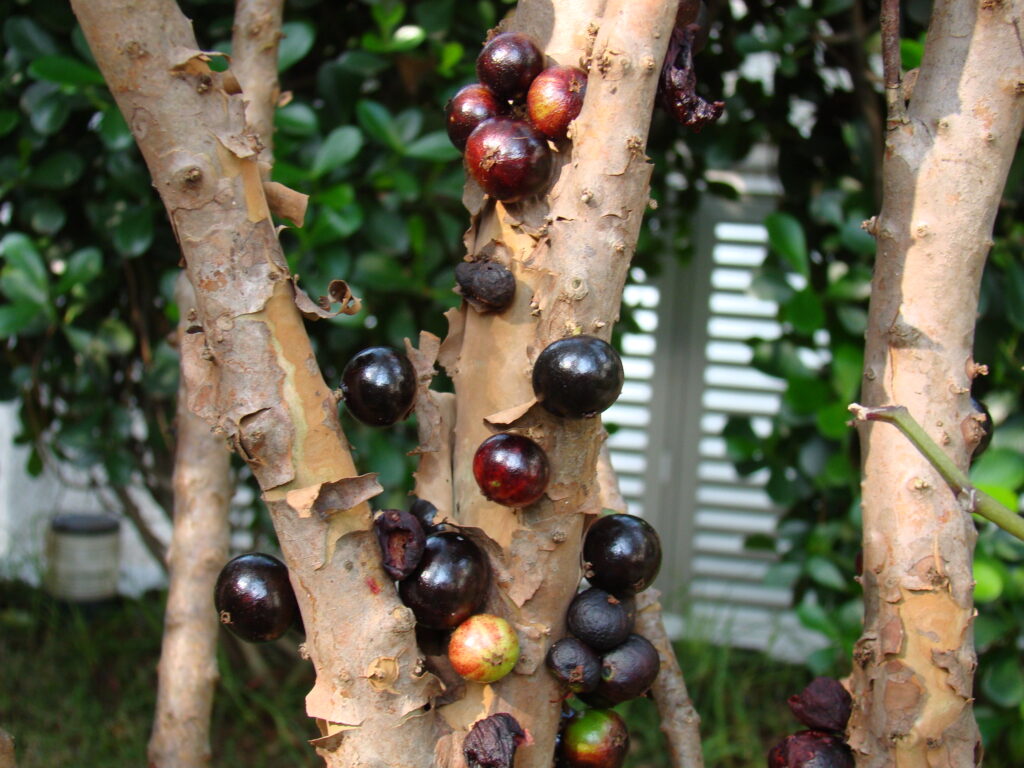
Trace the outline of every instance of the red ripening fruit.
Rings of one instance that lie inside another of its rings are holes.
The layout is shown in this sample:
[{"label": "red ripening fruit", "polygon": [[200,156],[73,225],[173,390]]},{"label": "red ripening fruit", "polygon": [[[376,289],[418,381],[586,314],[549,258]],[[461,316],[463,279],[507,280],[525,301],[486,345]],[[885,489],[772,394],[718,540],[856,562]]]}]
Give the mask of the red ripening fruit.
[{"label": "red ripening fruit", "polygon": [[475,614],[459,625],[452,634],[448,646],[448,657],[455,671],[466,680],[482,683],[492,683],[504,677],[513,669],[519,658],[520,648],[517,635],[508,621],[501,617],[489,614]]},{"label": "red ripening fruit", "polygon": [[539,75],[543,68],[543,56],[537,46],[529,36],[521,33],[508,32],[497,35],[488,42],[481,51],[476,61],[476,70],[479,81],[490,88],[499,98],[511,100],[523,98],[535,77]]},{"label": "red ripening fruit", "polygon": [[767,768],[854,768],[854,760],[849,746],[841,739],[831,734],[819,731],[805,730],[789,735],[768,752]]},{"label": "red ripening fruit", "polygon": [[591,709],[576,716],[567,724],[562,737],[562,757],[566,765],[572,768],[620,768],[624,761],[629,748],[629,735],[625,724],[620,715],[611,709]]},{"label": "red ripening fruit", "polygon": [[537,443],[521,435],[501,433],[492,436],[483,441],[475,453],[472,466],[474,476],[484,496],[490,500],[509,507],[524,507],[540,499],[546,488],[549,475],[548,460],[542,448]]},{"label": "red ripening fruit", "polygon": [[525,121],[504,117],[498,117],[481,123],[470,135],[467,141],[464,155],[468,172],[487,194],[503,202],[515,202],[541,192],[549,181],[552,167],[551,153],[546,139]]},{"label": "red ripening fruit", "polygon": [[530,121],[542,134],[555,141],[565,138],[568,126],[580,113],[585,95],[587,83],[587,74],[579,68],[559,65],[545,69],[534,79],[527,94],[527,110]]},{"label": "red ripening fruit", "polygon": [[499,101],[490,89],[479,83],[472,83],[459,90],[445,106],[447,132],[452,144],[461,151],[465,150],[467,139],[474,129],[481,123],[504,113],[507,105]]}]

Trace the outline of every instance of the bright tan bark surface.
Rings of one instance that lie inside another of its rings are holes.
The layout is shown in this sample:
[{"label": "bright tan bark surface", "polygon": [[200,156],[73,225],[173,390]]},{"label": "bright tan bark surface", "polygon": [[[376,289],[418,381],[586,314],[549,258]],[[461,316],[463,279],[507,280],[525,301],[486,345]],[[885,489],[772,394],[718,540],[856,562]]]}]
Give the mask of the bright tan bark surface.
[{"label": "bright tan bark surface", "polygon": [[[863,382],[863,400],[869,406],[902,404],[963,469],[971,449],[962,426],[970,415],[969,392],[976,370],[971,354],[980,278],[991,241],[993,221],[1024,118],[1024,57],[1019,28],[1024,3],[1019,0],[949,1],[936,2],[920,74],[904,118],[901,97],[892,98],[885,156],[884,207],[871,227],[878,240]],[[980,762],[981,748],[971,705],[976,658],[972,638],[972,554],[975,537],[974,522],[928,462],[891,425],[862,425],[865,625],[855,650],[852,682],[855,705],[849,736],[861,768],[966,768]]]}]

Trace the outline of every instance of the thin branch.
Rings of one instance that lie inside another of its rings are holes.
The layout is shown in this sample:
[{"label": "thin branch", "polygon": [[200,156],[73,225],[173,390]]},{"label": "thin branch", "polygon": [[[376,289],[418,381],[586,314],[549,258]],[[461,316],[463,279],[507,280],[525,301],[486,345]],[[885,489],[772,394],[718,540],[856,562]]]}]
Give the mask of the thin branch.
[{"label": "thin branch", "polygon": [[891,424],[898,428],[931,464],[947,483],[958,498],[965,500],[969,511],[978,514],[1024,541],[1024,518],[972,485],[969,478],[925,431],[904,406],[890,406],[871,408],[855,403],[848,406],[858,421],[877,421]]},{"label": "thin branch", "polygon": [[231,67],[242,89],[246,103],[246,120],[262,144],[259,160],[263,177],[268,179],[273,163],[273,119],[280,95],[280,88],[277,74],[278,50],[282,24],[283,0],[237,0],[232,42],[232,63]]},{"label": "thin branch", "polygon": [[890,129],[896,125],[905,122],[907,118],[906,106],[901,83],[902,64],[900,46],[900,17],[899,0],[883,0],[880,20],[883,62],[888,119]]},{"label": "thin branch", "polygon": [[116,497],[124,514],[132,522],[139,534],[146,549],[159,564],[164,572],[168,573],[168,566],[166,556],[166,545],[159,539],[145,519],[141,510],[125,486],[112,486],[111,489]]},{"label": "thin branch", "polygon": [[637,632],[648,639],[656,648],[661,658],[661,669],[651,689],[651,693],[659,712],[661,729],[667,740],[673,768],[700,768],[704,766],[699,728],[700,717],[689,696],[684,677],[663,623],[658,589],[649,588],[637,596]]}]

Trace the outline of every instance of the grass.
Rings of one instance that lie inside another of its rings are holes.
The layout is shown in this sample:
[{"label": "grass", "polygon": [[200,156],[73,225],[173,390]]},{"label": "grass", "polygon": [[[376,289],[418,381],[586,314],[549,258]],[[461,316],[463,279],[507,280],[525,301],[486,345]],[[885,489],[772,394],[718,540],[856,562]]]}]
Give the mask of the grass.
[{"label": "grass", "polygon": [[[157,592],[139,600],[124,599],[108,605],[82,609],[58,603],[39,590],[9,582],[0,584],[0,725],[15,737],[19,768],[38,768],[69,765],[98,768],[144,765],[154,703],[164,595]],[[221,676],[212,723],[213,765],[258,768],[295,768],[322,765],[305,741],[317,735],[313,724],[304,714],[304,698],[313,681],[312,668],[274,646],[259,647],[261,665],[248,664],[236,644],[222,642],[219,661]],[[810,678],[805,669],[769,660],[759,654],[693,642],[676,647],[691,694],[702,717],[705,763],[716,768],[761,768],[767,747],[798,726],[783,704],[784,697],[801,689]],[[653,702],[643,699],[619,706],[631,729],[632,747],[628,765],[634,768],[660,768],[668,764]]]}]

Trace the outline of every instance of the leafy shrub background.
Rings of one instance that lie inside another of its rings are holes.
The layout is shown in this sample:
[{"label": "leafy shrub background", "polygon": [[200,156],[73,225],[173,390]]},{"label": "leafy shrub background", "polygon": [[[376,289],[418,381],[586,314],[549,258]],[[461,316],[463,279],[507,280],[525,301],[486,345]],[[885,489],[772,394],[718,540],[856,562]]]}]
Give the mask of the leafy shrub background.
[{"label": "leafy shrub background", "polygon": [[[759,0],[739,4],[710,0],[712,35],[697,65],[706,94],[727,97],[727,118],[699,135],[686,135],[656,114],[649,151],[657,166],[653,194],[661,205],[649,213],[636,262],[652,275],[667,258],[690,258],[690,221],[702,194],[735,196],[734,189],[705,179],[705,169],[733,167],[759,141],[778,147],[781,209],[766,220],[772,248],[752,290],[780,303],[781,338],[751,340],[756,368],[788,381],[782,407],[768,439],[757,439],[747,419],[732,419],[726,428],[730,455],[742,473],[767,470],[771,498],[787,509],[778,541],[754,538],[749,546],[777,548],[783,557],[771,578],[794,587],[800,619],[832,644],[807,662],[815,672],[844,672],[860,626],[859,587],[852,577],[859,540],[857,444],[845,410],[858,391],[874,241],[859,226],[877,207],[883,106],[876,69],[878,0],[824,0],[813,7]],[[178,316],[172,295],[179,257],[172,233],[131,137],[66,6],[0,0],[4,47],[0,92],[0,333],[4,338],[0,399],[18,399],[30,471],[76,466],[96,485],[142,483],[168,511],[177,356],[169,341]],[[330,279],[344,277],[364,300],[364,313],[309,325],[320,365],[331,383],[354,351],[374,343],[396,346],[422,329],[444,336],[443,311],[458,302],[451,288],[466,219],[460,202],[464,172],[443,131],[443,106],[455,89],[474,79],[473,62],[483,33],[513,7],[506,0],[296,1],[288,3],[280,61],[283,87],[292,97],[276,116],[274,179],[312,195],[307,225],[281,235],[290,264],[309,294],[323,293]],[[983,290],[975,356],[991,369],[976,385],[998,424],[991,450],[973,468],[978,484],[1013,505],[1024,483],[1024,418],[1019,414],[1024,316],[1022,162],[1013,169]],[[990,749],[1018,762],[1024,758],[1024,675],[1019,662],[1024,634],[1024,546],[983,524],[977,559],[978,715]],[[411,479],[414,426],[372,431],[342,415],[359,463],[381,473],[387,504],[402,504]],[[228,52],[233,4],[225,0],[184,3],[205,48]],[[907,69],[920,60],[930,2],[910,0],[905,21],[903,51]],[[270,536],[264,516],[255,516],[257,533]]]}]

